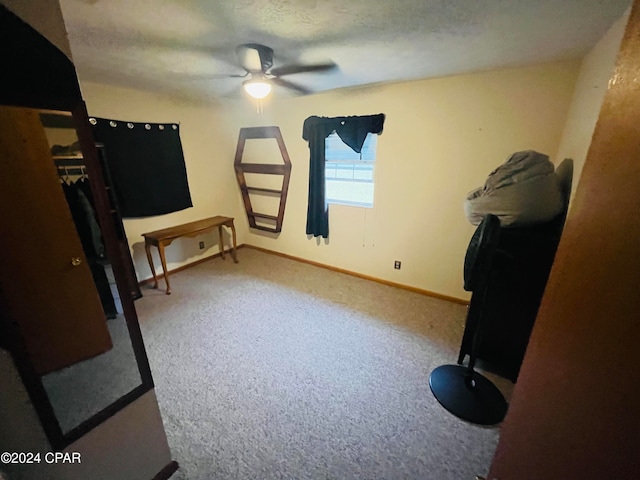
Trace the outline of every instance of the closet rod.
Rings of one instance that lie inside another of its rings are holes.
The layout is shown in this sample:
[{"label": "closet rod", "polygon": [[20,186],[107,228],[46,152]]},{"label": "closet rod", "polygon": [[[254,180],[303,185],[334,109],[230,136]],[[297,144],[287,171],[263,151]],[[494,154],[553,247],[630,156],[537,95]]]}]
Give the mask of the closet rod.
[{"label": "closet rod", "polygon": [[85,170],[84,166],[72,167],[72,168],[61,166],[57,167],[58,171],[58,175],[60,176],[71,175],[75,176],[76,175],[87,176],[86,170]]},{"label": "closet rod", "polygon": [[68,157],[62,158],[54,158],[54,164],[58,167],[84,167],[85,165],[84,159],[82,157],[72,158]]}]

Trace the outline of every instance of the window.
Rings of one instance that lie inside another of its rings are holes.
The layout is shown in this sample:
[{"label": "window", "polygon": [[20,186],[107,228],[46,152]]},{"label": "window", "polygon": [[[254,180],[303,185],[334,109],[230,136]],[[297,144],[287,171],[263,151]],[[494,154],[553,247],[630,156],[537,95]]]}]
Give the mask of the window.
[{"label": "window", "polygon": [[334,132],[325,139],[325,169],[326,197],[328,203],[368,207],[373,207],[374,184],[374,169],[376,154],[377,134],[368,133],[361,152],[357,153],[344,143],[338,135]]}]

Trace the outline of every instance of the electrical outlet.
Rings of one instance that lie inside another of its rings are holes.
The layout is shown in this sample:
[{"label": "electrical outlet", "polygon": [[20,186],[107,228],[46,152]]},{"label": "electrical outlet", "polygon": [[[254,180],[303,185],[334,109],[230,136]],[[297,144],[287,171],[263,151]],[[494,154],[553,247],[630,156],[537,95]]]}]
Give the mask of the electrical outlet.
[{"label": "electrical outlet", "polygon": [[202,241],[200,241],[199,244],[199,249],[204,249],[205,247],[205,243]]},{"label": "electrical outlet", "polygon": [[401,269],[401,261],[396,260],[394,263],[394,269],[399,269],[397,270]]}]

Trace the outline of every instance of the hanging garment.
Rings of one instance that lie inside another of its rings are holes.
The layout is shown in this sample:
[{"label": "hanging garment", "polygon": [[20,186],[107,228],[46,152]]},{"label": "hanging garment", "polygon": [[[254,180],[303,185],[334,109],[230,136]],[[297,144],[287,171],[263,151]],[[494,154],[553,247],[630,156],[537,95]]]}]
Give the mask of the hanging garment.
[{"label": "hanging garment", "polygon": [[104,245],[101,232],[96,218],[95,211],[83,190],[88,188],[88,182],[79,181],[71,184],[63,183],[62,187],[79,237],[104,311],[107,318],[113,318],[117,317],[117,311],[107,276],[104,267],[106,262]]},{"label": "hanging garment", "polygon": [[76,182],[71,184],[62,183],[62,187],[68,204],[79,236],[86,256],[89,257],[104,258],[105,254],[105,250],[101,232],[96,217],[95,211],[86,195],[80,182]]}]

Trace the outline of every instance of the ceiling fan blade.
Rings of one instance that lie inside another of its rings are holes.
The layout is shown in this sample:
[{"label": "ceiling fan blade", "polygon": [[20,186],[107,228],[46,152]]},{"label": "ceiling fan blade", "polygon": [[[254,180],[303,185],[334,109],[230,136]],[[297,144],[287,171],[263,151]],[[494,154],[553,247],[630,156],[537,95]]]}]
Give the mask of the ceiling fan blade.
[{"label": "ceiling fan blade", "polygon": [[227,74],[199,73],[177,72],[173,72],[169,73],[164,74],[176,78],[181,78],[181,79],[198,81],[205,80],[212,80],[232,78],[246,78],[249,74],[248,72],[243,75],[237,74]]},{"label": "ceiling fan blade", "polygon": [[260,72],[262,69],[260,57],[258,51],[249,49],[245,51],[245,55],[242,61],[241,60],[241,65],[247,70],[253,72]]},{"label": "ceiling fan blade", "polygon": [[197,82],[215,80],[223,80],[227,78],[245,78],[249,76],[249,74],[239,75],[223,73],[199,73],[195,74],[191,73],[169,73],[164,75],[169,75],[175,78],[180,78],[188,82],[193,81]]},{"label": "ceiling fan blade", "polygon": [[275,84],[295,91],[299,93],[304,95],[312,93],[312,91],[306,88],[288,81],[276,77],[269,80]]},{"label": "ceiling fan blade", "polygon": [[247,72],[244,74],[226,74],[222,73],[220,74],[216,74],[202,75],[203,77],[212,78],[210,79],[231,78],[244,78],[248,76],[250,74]]},{"label": "ceiling fan blade", "polygon": [[273,50],[269,47],[260,44],[252,43],[243,44],[236,47],[236,54],[240,65],[249,72],[254,73],[267,71],[273,65]]},{"label": "ceiling fan blade", "polygon": [[324,72],[332,70],[338,66],[333,62],[328,62],[328,63],[309,65],[297,65],[295,64],[278,67],[271,69],[269,73],[276,76],[281,76],[299,73],[314,72]]}]

